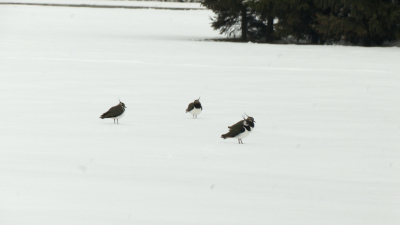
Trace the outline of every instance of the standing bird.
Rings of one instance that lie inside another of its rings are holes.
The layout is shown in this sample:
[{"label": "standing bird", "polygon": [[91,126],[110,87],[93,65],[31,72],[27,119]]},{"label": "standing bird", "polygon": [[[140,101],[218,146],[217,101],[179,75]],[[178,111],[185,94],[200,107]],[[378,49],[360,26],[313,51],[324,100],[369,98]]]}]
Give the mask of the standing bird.
[{"label": "standing bird", "polygon": [[233,125],[228,127],[229,128],[229,132],[225,134],[221,135],[221,138],[225,138],[223,139],[230,138],[237,138],[239,143],[239,144],[243,144],[242,139],[248,136],[250,133],[254,128],[254,124],[255,122],[253,117],[249,117],[246,113],[247,119],[242,116],[244,120],[242,120]]},{"label": "standing bird", "polygon": [[102,119],[106,118],[110,118],[114,119],[114,124],[116,119],[118,125],[118,119],[122,117],[124,115],[125,109],[126,108],[125,104],[120,101],[120,103],[119,104],[115,106],[110,108],[107,112],[103,113],[100,117]]},{"label": "standing bird", "polygon": [[197,118],[197,115],[201,113],[203,108],[202,107],[201,103],[199,102],[200,96],[198,100],[193,100],[195,101],[189,104],[187,110],[186,108],[186,113],[188,112],[192,114],[193,116],[193,118]]}]

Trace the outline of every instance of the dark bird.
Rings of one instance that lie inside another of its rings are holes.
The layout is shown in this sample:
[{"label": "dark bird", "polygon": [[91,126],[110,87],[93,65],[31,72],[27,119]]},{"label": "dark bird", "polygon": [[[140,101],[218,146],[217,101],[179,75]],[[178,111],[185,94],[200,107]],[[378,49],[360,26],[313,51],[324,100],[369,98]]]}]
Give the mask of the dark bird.
[{"label": "dark bird", "polygon": [[193,118],[197,118],[197,115],[201,113],[203,108],[202,107],[201,103],[199,102],[200,96],[199,99],[195,100],[187,106],[189,107],[186,109],[186,113],[188,112],[192,114],[193,116]]},{"label": "dark bird", "polygon": [[255,122],[253,117],[249,117],[246,113],[247,118],[244,118],[244,115],[243,118],[245,120],[242,120],[233,125],[228,127],[229,128],[229,132],[225,134],[221,135],[221,138],[225,138],[223,139],[230,138],[237,138],[239,143],[239,144],[243,144],[242,139],[248,136],[250,133],[254,128],[254,124]]},{"label": "dark bird", "polygon": [[120,101],[120,103],[119,104],[115,106],[110,108],[107,112],[103,113],[100,117],[101,119],[110,118],[114,119],[114,124],[116,119],[118,125],[118,119],[122,117],[124,115],[125,109],[126,108],[125,104]]}]

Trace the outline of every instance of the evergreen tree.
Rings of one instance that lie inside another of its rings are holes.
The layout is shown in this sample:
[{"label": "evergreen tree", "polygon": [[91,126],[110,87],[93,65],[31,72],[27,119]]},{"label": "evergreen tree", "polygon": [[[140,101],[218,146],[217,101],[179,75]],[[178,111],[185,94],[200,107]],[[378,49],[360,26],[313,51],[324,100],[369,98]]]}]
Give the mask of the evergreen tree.
[{"label": "evergreen tree", "polygon": [[280,0],[252,0],[254,1],[249,1],[250,8],[251,7],[254,11],[255,16],[256,14],[256,20],[259,25],[257,26],[259,34],[260,32],[260,37],[258,38],[265,37],[265,42],[270,43],[274,42],[274,21],[276,17],[275,5],[280,2],[278,1]]},{"label": "evergreen tree", "polygon": [[[265,38],[265,42],[273,42],[273,37],[281,38],[290,36],[298,39],[306,39],[313,43],[323,43],[327,39],[332,39],[337,41],[342,40],[355,44],[371,45],[373,43],[380,45],[385,41],[392,41],[400,39],[400,0],[204,0],[202,5],[213,11],[217,15],[212,18],[212,28],[220,30],[220,34],[227,34],[229,37],[241,32],[242,41],[252,40],[253,41],[258,41]],[[277,19],[277,23],[273,24],[275,19]]]},{"label": "evergreen tree", "polygon": [[392,41],[400,39],[400,8],[399,1],[395,0],[316,0],[317,4],[322,8],[329,11],[329,15],[316,14],[318,23],[316,27],[317,32],[327,38],[338,40],[344,39],[344,40],[353,44],[362,44],[369,47],[372,44],[380,45],[385,41]]},{"label": "evergreen tree", "polygon": [[202,5],[211,10],[217,15],[215,17],[211,18],[212,22],[212,26],[215,30],[219,29],[221,34],[226,34],[230,36],[234,35],[240,31],[241,35],[242,41],[247,41],[248,37],[248,27],[249,17],[248,13],[249,9],[248,5],[245,0],[203,0]]},{"label": "evergreen tree", "polygon": [[291,36],[298,39],[308,39],[311,43],[316,44],[320,42],[320,36],[316,31],[315,26],[317,25],[316,20],[316,15],[318,11],[321,14],[327,13],[317,6],[313,0],[282,0],[276,5],[276,9],[278,18],[278,23],[275,25],[277,34],[282,37],[286,37]]}]

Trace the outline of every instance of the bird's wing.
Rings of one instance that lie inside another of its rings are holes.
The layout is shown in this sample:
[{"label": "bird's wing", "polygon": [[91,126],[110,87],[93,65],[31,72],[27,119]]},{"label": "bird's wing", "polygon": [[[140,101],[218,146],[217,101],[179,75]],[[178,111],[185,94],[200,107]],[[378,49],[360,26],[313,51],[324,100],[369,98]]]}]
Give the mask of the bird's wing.
[{"label": "bird's wing", "polygon": [[236,136],[241,133],[245,131],[245,128],[243,126],[243,120],[233,125],[228,127],[229,128],[229,132],[221,136],[223,138],[235,137]]},{"label": "bird's wing", "polygon": [[243,127],[244,120],[242,120],[233,125],[228,127],[230,131],[231,130],[241,130]]},{"label": "bird's wing", "polygon": [[100,118],[109,118],[116,117],[122,114],[123,112],[123,110],[121,106],[117,105],[117,106],[112,107],[106,112],[102,114]]},{"label": "bird's wing", "polygon": [[186,113],[194,109],[194,103],[190,103],[188,106],[187,110],[186,108]]}]

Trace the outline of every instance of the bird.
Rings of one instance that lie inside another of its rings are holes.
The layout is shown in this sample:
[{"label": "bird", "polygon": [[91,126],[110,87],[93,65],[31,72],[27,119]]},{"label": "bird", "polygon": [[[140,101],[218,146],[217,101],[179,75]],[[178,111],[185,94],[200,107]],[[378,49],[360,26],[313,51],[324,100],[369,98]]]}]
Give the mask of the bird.
[{"label": "bird", "polygon": [[201,98],[199,97],[200,98],[196,100],[188,105],[188,108],[186,109],[186,113],[188,112],[192,114],[193,116],[193,118],[197,118],[197,115],[201,113],[203,108],[202,107],[202,106],[199,100]]},{"label": "bird", "polygon": [[100,117],[101,119],[110,118],[114,119],[114,124],[116,119],[117,123],[118,125],[118,119],[122,117],[124,115],[125,109],[126,108],[127,108],[124,103],[120,101],[118,105],[111,107],[107,112],[103,113]]},{"label": "bird", "polygon": [[246,119],[242,114],[242,116],[244,120],[242,120],[233,125],[228,127],[229,128],[229,132],[220,136],[224,139],[229,138],[237,138],[239,143],[239,144],[243,144],[242,139],[248,136],[254,128],[254,124],[255,122],[253,117],[249,117],[246,113],[244,114],[248,117]]}]

